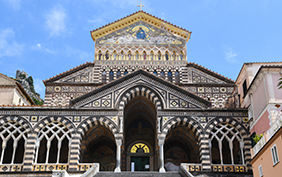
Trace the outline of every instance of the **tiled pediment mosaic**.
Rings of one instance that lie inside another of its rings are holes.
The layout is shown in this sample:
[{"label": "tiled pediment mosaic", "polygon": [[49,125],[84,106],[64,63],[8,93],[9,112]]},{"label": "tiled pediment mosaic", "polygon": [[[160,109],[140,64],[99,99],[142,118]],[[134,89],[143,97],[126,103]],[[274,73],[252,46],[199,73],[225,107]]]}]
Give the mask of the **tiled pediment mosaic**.
[{"label": "tiled pediment mosaic", "polygon": [[122,29],[98,39],[97,38],[96,44],[99,45],[104,45],[111,44],[111,45],[138,44],[138,45],[141,43],[148,44],[169,45],[173,44],[178,45],[185,45],[185,40],[174,35],[163,29],[160,29],[153,26],[147,23],[140,21]]}]

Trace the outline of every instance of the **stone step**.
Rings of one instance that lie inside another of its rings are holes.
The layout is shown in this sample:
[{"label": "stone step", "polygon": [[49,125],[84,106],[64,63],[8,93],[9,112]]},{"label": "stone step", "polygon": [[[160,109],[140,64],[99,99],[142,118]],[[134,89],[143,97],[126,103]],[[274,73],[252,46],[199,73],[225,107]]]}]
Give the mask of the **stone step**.
[{"label": "stone step", "polygon": [[118,173],[112,172],[99,172],[94,176],[97,177],[184,177],[178,172],[168,172],[164,173],[154,172],[122,172]]}]

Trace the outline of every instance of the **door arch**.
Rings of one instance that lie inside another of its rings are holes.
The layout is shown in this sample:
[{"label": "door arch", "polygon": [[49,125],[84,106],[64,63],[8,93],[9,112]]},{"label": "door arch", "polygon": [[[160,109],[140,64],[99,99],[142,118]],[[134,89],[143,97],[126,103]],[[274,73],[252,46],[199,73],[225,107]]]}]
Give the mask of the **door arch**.
[{"label": "door arch", "polygon": [[128,146],[127,151],[127,169],[131,170],[131,163],[134,162],[135,164],[135,171],[153,171],[153,167],[154,157],[153,148],[151,144],[145,141],[134,141]]}]

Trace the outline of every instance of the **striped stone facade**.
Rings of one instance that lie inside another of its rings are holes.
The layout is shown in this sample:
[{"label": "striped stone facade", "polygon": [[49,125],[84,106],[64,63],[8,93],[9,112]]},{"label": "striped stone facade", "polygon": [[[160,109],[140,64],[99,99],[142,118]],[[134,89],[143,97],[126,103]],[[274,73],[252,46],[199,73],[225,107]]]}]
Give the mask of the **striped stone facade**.
[{"label": "striped stone facade", "polygon": [[[19,173],[34,174],[39,173],[46,174],[54,170],[66,170],[70,173],[83,173],[93,166],[93,162],[99,162],[101,170],[110,171],[129,171],[132,158],[141,156],[149,159],[149,170],[165,172],[165,165],[169,160],[168,156],[170,148],[174,147],[187,158],[179,161],[172,159],[174,164],[185,163],[187,170],[191,172],[208,174],[228,172],[241,176],[251,174],[250,157],[251,144],[249,136],[249,126],[247,114],[247,109],[228,107],[227,101],[237,86],[233,81],[194,63],[187,63],[186,44],[190,38],[191,32],[175,26],[141,11],[113,24],[107,25],[103,28],[92,31],[91,35],[95,43],[94,62],[84,64],[44,81],[46,90],[44,106],[0,106],[0,140],[2,144],[1,154],[0,173]],[[13,163],[8,157],[23,153],[21,162]],[[138,31],[143,30],[149,35],[142,39],[136,38]],[[212,139],[219,129],[225,138]],[[230,158],[232,163],[225,163],[226,158],[221,157],[223,151]],[[141,145],[146,148],[147,154],[141,149]],[[229,149],[220,145],[229,144]],[[6,129],[8,129],[11,135],[7,136]],[[112,154],[104,157],[105,153]],[[233,149],[238,150],[233,154]]]}]

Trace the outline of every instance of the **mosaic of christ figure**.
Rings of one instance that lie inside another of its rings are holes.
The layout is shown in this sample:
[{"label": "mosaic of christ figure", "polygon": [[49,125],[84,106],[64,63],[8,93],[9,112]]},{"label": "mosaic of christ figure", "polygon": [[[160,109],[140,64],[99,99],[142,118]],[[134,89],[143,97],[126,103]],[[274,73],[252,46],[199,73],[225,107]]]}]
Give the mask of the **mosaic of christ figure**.
[{"label": "mosaic of christ figure", "polygon": [[145,31],[141,28],[143,27],[140,27],[138,31],[137,30],[136,35],[137,39],[145,39],[146,37]]}]

